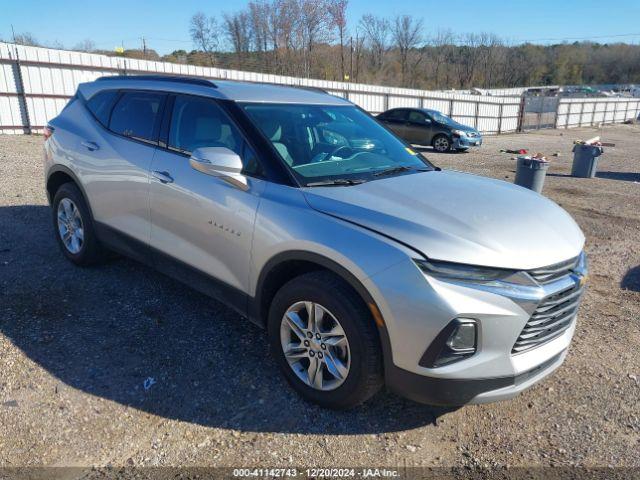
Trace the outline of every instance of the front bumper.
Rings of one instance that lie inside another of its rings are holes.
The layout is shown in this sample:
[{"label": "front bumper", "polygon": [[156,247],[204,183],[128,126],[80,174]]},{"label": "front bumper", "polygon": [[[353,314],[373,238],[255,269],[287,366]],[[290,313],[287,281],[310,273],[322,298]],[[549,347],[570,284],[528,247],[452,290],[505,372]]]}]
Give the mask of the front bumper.
[{"label": "front bumper", "polygon": [[427,377],[412,373],[394,366],[387,370],[387,387],[392,391],[404,397],[414,401],[431,405],[446,406],[460,406],[468,404],[476,404],[507,400],[512,398],[548,376],[562,364],[567,354],[566,349],[541,364],[528,371],[512,376],[472,379],[454,379]]},{"label": "front bumper", "polygon": [[[398,264],[379,274],[367,279],[366,287],[372,293],[385,321],[386,332],[383,339],[389,345],[385,352],[385,376],[388,387],[403,396],[425,403],[444,405],[458,405],[496,401],[511,398],[548,375],[560,365],[564,359],[574,334],[577,316],[573,316],[567,328],[547,342],[522,352],[512,352],[513,348],[538,305],[556,291],[566,289],[579,279],[579,275],[572,275],[542,286],[527,286],[513,285],[490,287],[450,282],[423,275],[412,261]],[[430,368],[421,365],[420,361],[425,351],[449,323],[455,318],[467,318],[476,320],[478,327],[477,351],[469,357],[443,366]]]},{"label": "front bumper", "polygon": [[474,137],[461,136],[453,138],[453,147],[456,149],[464,149],[472,147],[478,147],[482,145],[483,140],[481,136]]}]

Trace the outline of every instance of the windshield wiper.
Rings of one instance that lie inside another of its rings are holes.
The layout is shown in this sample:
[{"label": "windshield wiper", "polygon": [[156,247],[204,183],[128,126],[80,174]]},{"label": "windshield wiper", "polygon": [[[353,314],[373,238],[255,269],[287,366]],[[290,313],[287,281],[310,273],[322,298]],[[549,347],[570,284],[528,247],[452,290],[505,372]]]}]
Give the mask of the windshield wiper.
[{"label": "windshield wiper", "polygon": [[393,167],[379,171],[373,174],[373,176],[382,176],[405,172],[408,171],[416,171],[420,172],[429,171],[431,170],[424,168],[418,168],[406,166],[396,166],[398,167]]},{"label": "windshield wiper", "polygon": [[332,186],[349,186],[354,185],[361,184],[366,181],[362,179],[352,179],[338,178],[336,179],[332,179],[315,182],[311,182],[304,185],[307,187]]}]

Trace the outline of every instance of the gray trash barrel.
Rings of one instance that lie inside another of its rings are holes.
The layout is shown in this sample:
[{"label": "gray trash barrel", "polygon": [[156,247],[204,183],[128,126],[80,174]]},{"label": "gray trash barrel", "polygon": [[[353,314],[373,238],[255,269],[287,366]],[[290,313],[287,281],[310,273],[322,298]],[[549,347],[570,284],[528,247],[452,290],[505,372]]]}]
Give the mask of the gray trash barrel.
[{"label": "gray trash barrel", "polygon": [[544,183],[547,170],[549,166],[549,162],[547,162],[527,157],[518,157],[517,162],[517,167],[515,179],[515,184],[522,186],[537,192],[537,193],[541,193]]},{"label": "gray trash barrel", "polygon": [[571,175],[575,177],[590,178],[594,178],[597,170],[598,157],[604,152],[601,146],[595,146],[589,145],[577,144],[573,146],[574,157],[572,167]]}]

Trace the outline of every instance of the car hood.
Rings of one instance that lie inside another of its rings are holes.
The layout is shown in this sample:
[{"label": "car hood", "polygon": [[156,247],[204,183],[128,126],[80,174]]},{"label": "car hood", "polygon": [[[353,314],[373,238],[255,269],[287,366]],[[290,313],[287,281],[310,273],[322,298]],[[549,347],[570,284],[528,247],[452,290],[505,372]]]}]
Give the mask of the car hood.
[{"label": "car hood", "polygon": [[462,124],[459,123],[453,120],[450,121],[446,123],[442,123],[443,126],[450,128],[461,130],[467,132],[474,132],[479,134],[478,130],[472,127]]},{"label": "car hood", "polygon": [[345,220],[390,237],[411,247],[431,259],[494,267],[525,270],[550,265],[577,256],[583,248],[584,236],[572,217],[555,203],[534,192],[506,182],[452,171],[431,171],[386,178],[346,187],[317,187],[304,189],[304,194],[311,208]]}]

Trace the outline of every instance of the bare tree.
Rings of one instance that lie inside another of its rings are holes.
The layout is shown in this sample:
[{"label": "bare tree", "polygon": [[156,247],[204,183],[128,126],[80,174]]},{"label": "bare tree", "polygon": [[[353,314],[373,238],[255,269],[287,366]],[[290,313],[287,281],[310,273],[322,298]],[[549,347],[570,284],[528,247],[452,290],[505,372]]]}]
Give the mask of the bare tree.
[{"label": "bare tree", "polygon": [[388,42],[390,30],[390,25],[387,20],[370,14],[366,14],[361,19],[360,24],[365,34],[369,48],[372,54],[373,64],[374,68],[378,69],[382,69],[385,54],[388,48]]},{"label": "bare tree", "polygon": [[330,0],[328,7],[329,14],[338,34],[340,53],[340,62],[341,80],[345,81],[345,57],[344,46],[346,33],[347,23],[346,13],[348,4],[348,0]]},{"label": "bare tree", "polygon": [[19,34],[14,35],[13,42],[20,45],[31,46],[41,46],[40,42],[29,32],[24,32]]},{"label": "bare tree", "polygon": [[224,33],[232,47],[235,53],[245,53],[249,52],[251,44],[250,14],[244,11],[240,11],[232,14],[223,13],[223,24],[222,26]]},{"label": "bare tree", "polygon": [[279,49],[284,50],[282,55],[278,59],[278,66],[283,73],[298,75],[304,75],[304,70],[299,59],[299,52],[304,46],[301,28],[301,18],[300,5],[298,0],[275,0],[273,16],[270,22],[270,28],[275,41],[274,46],[277,42],[278,47],[273,47],[277,55]]},{"label": "bare tree", "polygon": [[413,50],[419,47],[422,42],[422,37],[423,19],[414,19],[414,17],[407,15],[402,15],[395,18],[392,29],[392,35],[395,47],[398,51],[400,59],[402,85],[407,85],[408,63],[409,53]]},{"label": "bare tree", "polygon": [[218,29],[216,21],[214,17],[208,17],[202,12],[198,12],[192,16],[190,23],[190,33],[193,43],[209,56],[211,65],[215,65],[215,50],[218,45]]},{"label": "bare tree", "polygon": [[250,21],[251,37],[253,41],[253,48],[258,52],[266,52],[268,49],[268,43],[270,39],[269,30],[269,21],[271,6],[271,4],[261,1],[250,1],[248,5],[248,13]]},{"label": "bare tree", "polygon": [[431,65],[433,69],[433,86],[440,88],[443,86],[447,86],[448,79],[441,78],[448,74],[449,69],[447,68],[448,60],[451,56],[451,50],[455,48],[454,44],[455,42],[454,34],[449,30],[439,30],[431,40],[430,43],[433,49],[431,56]]},{"label": "bare tree", "polygon": [[96,48],[95,44],[92,40],[87,38],[73,47],[73,50],[76,50],[86,52],[92,52],[96,50]]},{"label": "bare tree", "polygon": [[468,88],[473,86],[480,60],[479,54],[479,48],[481,44],[481,39],[480,35],[473,33],[469,33],[462,36],[460,40],[460,45],[458,49],[458,58],[456,63],[458,66],[458,75],[459,81],[458,86],[461,88]]},{"label": "bare tree", "polygon": [[313,56],[313,52],[315,45],[321,41],[326,39],[328,32],[327,28],[328,18],[327,10],[323,2],[316,0],[299,0],[300,23],[303,45],[303,65],[306,76],[310,76],[312,68]]}]

